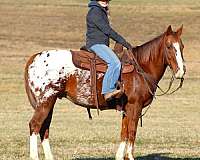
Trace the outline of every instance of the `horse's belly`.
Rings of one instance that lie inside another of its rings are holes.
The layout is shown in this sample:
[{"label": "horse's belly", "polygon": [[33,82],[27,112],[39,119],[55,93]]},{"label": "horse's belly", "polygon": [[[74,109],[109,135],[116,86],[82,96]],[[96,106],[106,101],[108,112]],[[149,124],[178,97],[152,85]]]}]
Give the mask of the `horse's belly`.
[{"label": "horse's belly", "polygon": [[[90,71],[79,69],[77,69],[72,75],[68,76],[66,83],[66,88],[67,96],[74,102],[80,105],[85,106],[93,106],[95,105],[94,96],[92,96],[92,91],[91,82]],[[97,92],[99,93],[96,93],[100,99],[102,98],[101,94],[101,90],[102,84],[103,75],[102,73],[98,73],[97,76]]]},{"label": "horse's belly", "polygon": [[77,69],[74,73],[74,74],[68,76],[67,78],[65,90],[67,92],[67,96],[75,102],[80,104],[87,105],[91,105],[91,93],[90,76],[90,72],[85,70]]}]

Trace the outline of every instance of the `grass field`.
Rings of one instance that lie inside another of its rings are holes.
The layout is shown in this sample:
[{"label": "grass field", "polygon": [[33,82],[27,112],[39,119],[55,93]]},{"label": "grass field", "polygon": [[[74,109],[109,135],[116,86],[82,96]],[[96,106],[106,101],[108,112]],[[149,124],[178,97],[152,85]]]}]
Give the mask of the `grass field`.
[{"label": "grass field", "polygon": [[[155,37],[164,32],[170,23],[175,29],[184,24],[184,29],[182,39],[185,45],[184,56],[186,61],[187,71],[185,82],[183,88],[171,96],[165,96],[156,98],[144,119],[144,126],[138,129],[135,151],[136,159],[143,160],[196,160],[200,159],[200,62],[199,58],[200,54],[200,0],[195,0],[113,0],[111,4],[111,18],[113,27],[123,35],[129,41],[134,45],[139,45]],[[29,104],[24,91],[23,80],[24,65],[29,56],[40,51],[50,49],[78,48],[84,44],[85,32],[85,16],[87,12],[87,0],[61,0],[57,1],[53,0],[46,1],[30,0],[0,0],[0,103],[0,159],[12,160],[17,159],[24,160],[29,158],[29,132],[28,123],[32,115],[33,111]],[[114,111],[107,111],[101,112],[99,117],[93,110],[93,121],[88,120],[87,114],[85,109],[78,107],[66,100],[59,100],[55,107],[50,136],[51,143],[55,159],[94,160],[102,160],[104,159],[113,160],[119,143],[120,137],[121,118],[119,113]],[[161,83],[162,88],[166,88],[169,80],[169,73],[168,71]],[[42,159],[44,158],[42,148],[40,148],[40,155]],[[179,85],[177,81],[175,85]]]}]

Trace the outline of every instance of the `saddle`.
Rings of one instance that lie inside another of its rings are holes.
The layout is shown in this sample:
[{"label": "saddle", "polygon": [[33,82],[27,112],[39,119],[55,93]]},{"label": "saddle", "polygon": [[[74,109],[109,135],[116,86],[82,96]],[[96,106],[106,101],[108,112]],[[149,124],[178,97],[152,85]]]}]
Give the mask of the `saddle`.
[{"label": "saddle", "polygon": [[[95,65],[95,68],[96,72],[105,73],[107,69],[107,65],[105,61],[104,61],[100,58],[92,51],[89,50],[84,46],[80,48],[80,51],[71,51],[72,53],[72,58],[74,65],[78,68],[80,68],[86,70],[91,70],[92,66]],[[127,56],[125,55],[129,53],[125,53],[127,52],[123,50],[123,45],[122,47],[120,44],[116,44],[114,48],[114,51],[117,55],[121,61],[122,65],[122,73],[128,73],[132,72],[134,68],[133,65],[129,64],[128,61],[126,61]],[[120,49],[120,46],[121,46],[122,49]]]},{"label": "saddle", "polygon": [[[98,114],[99,114],[99,106],[97,90],[97,73],[105,73],[107,69],[107,64],[93,52],[89,50],[84,46],[85,47],[81,47],[79,51],[72,51],[71,49],[72,56],[72,60],[74,64],[77,68],[79,68],[90,71],[91,79],[91,93],[92,98],[94,101],[94,105],[96,106]],[[133,71],[134,70],[134,66],[130,64],[129,63],[128,52],[124,50],[122,45],[118,43],[116,43],[113,50],[119,58],[122,64],[122,68],[121,73],[129,73]],[[89,107],[87,110],[90,118],[91,118],[91,115]],[[123,84],[120,84],[120,86],[123,86]]]}]

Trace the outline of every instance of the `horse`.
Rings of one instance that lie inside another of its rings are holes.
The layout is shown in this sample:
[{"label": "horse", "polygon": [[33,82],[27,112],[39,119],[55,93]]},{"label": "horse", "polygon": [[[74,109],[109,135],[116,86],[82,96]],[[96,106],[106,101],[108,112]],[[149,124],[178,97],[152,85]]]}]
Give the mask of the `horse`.
[{"label": "horse", "polygon": [[[96,108],[91,101],[90,78],[90,71],[78,68],[73,64],[72,57],[72,51],[68,50],[48,50],[50,51],[45,51],[32,55],[26,63],[24,76],[25,80],[25,88],[30,103],[34,110],[34,113],[29,123],[30,133],[30,158],[34,160],[38,160],[37,136],[40,135],[41,141],[46,159],[51,160],[54,158],[50,148],[49,137],[49,130],[55,103],[58,97],[59,98],[65,97],[76,104],[88,108]],[[175,78],[179,79],[184,77],[186,70],[186,68],[184,64],[183,51],[184,46],[181,37],[183,25],[175,31],[173,31],[171,25],[161,35],[141,45],[134,48],[131,54],[137,62],[145,75],[135,69],[128,73],[122,73],[121,76],[124,86],[124,96],[126,99],[123,104],[123,109],[124,113],[122,118],[121,137],[121,141],[116,154],[116,160],[121,160],[125,159],[134,160],[134,153],[133,153],[136,136],[138,121],[143,109],[151,103],[154,97],[154,94],[157,88],[157,85],[163,76],[168,65],[172,71]],[[100,92],[98,92],[99,102],[99,109],[109,109],[109,104],[104,99]],[[101,91],[103,77],[104,73],[97,73],[97,90]]]}]

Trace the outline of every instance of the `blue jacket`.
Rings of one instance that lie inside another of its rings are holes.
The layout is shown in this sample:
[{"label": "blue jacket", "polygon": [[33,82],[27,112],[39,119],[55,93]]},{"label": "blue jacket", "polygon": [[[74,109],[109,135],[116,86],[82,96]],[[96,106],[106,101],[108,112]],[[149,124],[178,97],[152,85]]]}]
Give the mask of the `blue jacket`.
[{"label": "blue jacket", "polygon": [[86,47],[89,48],[93,45],[98,44],[104,44],[108,46],[109,46],[109,40],[110,38],[126,47],[126,48],[130,48],[131,46],[124,38],[111,28],[105,8],[101,7],[99,3],[96,1],[92,1],[88,4],[89,10],[86,19],[87,26],[86,41]]}]

